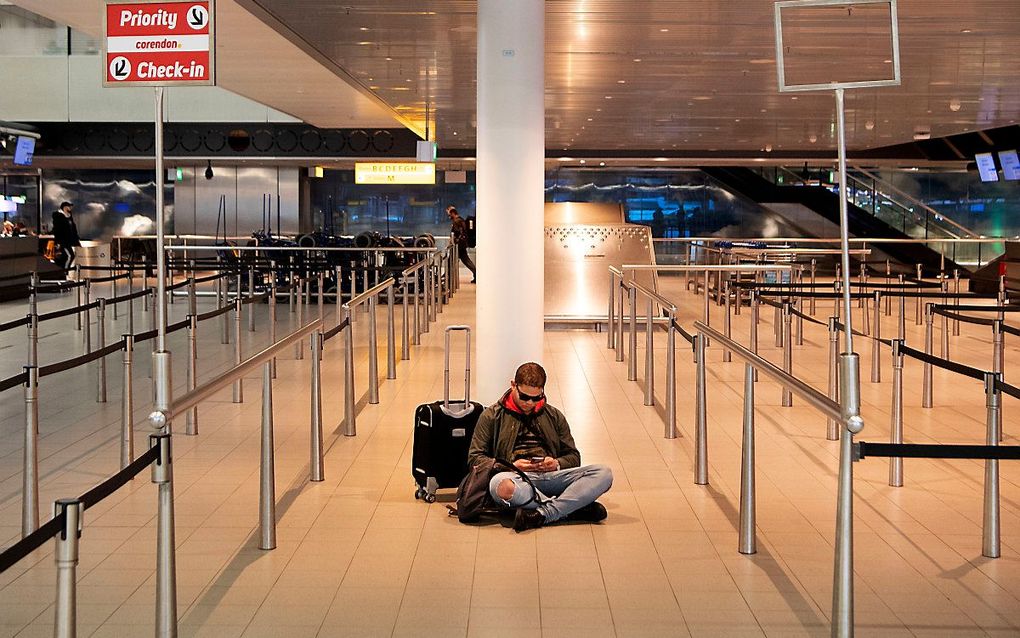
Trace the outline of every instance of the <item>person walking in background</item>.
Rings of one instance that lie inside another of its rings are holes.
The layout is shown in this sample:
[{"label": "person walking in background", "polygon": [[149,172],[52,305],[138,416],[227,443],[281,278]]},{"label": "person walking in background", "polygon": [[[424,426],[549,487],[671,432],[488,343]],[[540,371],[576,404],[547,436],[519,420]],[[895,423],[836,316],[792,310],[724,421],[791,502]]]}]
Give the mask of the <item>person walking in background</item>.
[{"label": "person walking in background", "polygon": [[66,271],[72,268],[75,264],[75,253],[74,248],[81,246],[79,234],[72,216],[73,204],[64,200],[52,217],[52,232],[55,242],[60,246],[55,263]]},{"label": "person walking in background", "polygon": [[451,205],[447,207],[446,212],[452,223],[450,234],[452,242],[456,243],[458,250],[460,260],[469,270],[472,274],[472,278],[471,283],[476,283],[476,268],[468,253],[468,240],[467,223],[459,214],[455,207]]}]

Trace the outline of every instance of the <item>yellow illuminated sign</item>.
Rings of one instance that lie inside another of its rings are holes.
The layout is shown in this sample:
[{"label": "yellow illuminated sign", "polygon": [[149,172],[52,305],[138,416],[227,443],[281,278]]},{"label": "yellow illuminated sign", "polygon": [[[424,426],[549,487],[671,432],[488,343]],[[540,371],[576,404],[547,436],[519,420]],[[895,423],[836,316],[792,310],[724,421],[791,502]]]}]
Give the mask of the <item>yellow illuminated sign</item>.
[{"label": "yellow illuminated sign", "polygon": [[435,184],[435,164],[426,162],[356,162],[355,167],[355,184]]}]

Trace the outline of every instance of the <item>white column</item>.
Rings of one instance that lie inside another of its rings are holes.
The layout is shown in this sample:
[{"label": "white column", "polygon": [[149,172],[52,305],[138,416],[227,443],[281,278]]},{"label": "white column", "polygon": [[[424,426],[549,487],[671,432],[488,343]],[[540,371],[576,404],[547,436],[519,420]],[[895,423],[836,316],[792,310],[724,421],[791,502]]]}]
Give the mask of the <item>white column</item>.
[{"label": "white column", "polygon": [[544,243],[543,220],[544,198],[544,2],[540,0],[479,0],[477,12],[478,37],[477,66],[477,268],[478,280],[476,296],[477,346],[477,400],[486,405],[496,400],[506,388],[518,365],[529,360],[542,363],[544,323]]}]

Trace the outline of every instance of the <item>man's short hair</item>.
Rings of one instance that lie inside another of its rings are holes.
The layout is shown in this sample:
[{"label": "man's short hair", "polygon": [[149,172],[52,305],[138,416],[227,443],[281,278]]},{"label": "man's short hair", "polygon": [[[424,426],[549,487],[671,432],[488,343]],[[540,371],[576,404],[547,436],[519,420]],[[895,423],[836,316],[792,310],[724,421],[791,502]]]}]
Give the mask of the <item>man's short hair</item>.
[{"label": "man's short hair", "polygon": [[547,375],[542,366],[534,362],[523,363],[517,370],[514,379],[514,383],[518,385],[522,385],[531,387],[544,388],[547,380]]},{"label": "man's short hair", "polygon": [[65,201],[60,204],[59,208],[62,209],[66,207],[72,207],[73,209],[73,205],[71,202]]}]

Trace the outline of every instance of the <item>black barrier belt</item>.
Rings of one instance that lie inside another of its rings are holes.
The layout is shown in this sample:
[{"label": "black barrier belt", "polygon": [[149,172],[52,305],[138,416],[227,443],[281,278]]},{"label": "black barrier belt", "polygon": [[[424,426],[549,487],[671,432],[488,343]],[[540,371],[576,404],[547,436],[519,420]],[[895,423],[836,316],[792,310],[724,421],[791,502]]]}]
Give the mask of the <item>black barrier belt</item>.
[{"label": "black barrier belt", "polygon": [[125,468],[80,496],[81,501],[85,510],[94,506],[112,494],[159,458],[159,445],[150,448]]},{"label": "black barrier belt", "polygon": [[686,341],[693,345],[695,340],[694,336],[687,332],[675,319],[672,323],[673,328],[677,330]]},{"label": "black barrier belt", "polygon": [[[803,292],[799,291],[792,294],[789,292],[772,292],[763,290],[756,293],[760,296],[778,296],[787,297],[794,296],[802,298],[842,299],[844,295],[843,293],[831,292]],[[849,296],[853,299],[865,298],[869,299],[873,298],[873,294],[865,292],[851,292]]]},{"label": "black barrier belt", "polygon": [[31,321],[31,317],[32,316],[28,315],[23,318],[8,322],[0,325],[0,332],[2,332],[16,328],[21,326],[28,325]]},{"label": "black barrier belt", "polygon": [[96,308],[100,305],[100,301],[96,300],[88,304],[83,305],[48,313],[43,315],[39,315],[38,319],[40,322],[74,314]]},{"label": "black barrier belt", "polygon": [[28,382],[28,372],[23,372],[19,374],[0,381],[0,393],[14,387],[24,384]]},{"label": "black barrier belt", "polygon": [[123,340],[81,356],[70,359],[45,366],[40,367],[38,373],[40,378],[64,371],[85,364],[103,357],[108,356],[123,349],[124,345]]},{"label": "black barrier belt", "polygon": [[149,294],[152,290],[151,288],[147,288],[135,292],[106,300],[106,304],[109,306],[145,296]]},{"label": "black barrier belt", "polygon": [[260,303],[268,298],[270,293],[264,292],[258,295],[247,297],[242,300],[242,305],[246,305],[256,303]]},{"label": "black barrier belt", "polygon": [[933,306],[933,314],[939,314],[951,319],[968,323],[990,326],[994,324],[996,320],[992,319],[984,318],[970,317],[946,310],[941,309],[937,306]]},{"label": "black barrier belt", "polygon": [[154,329],[145,332],[136,334],[134,337],[134,342],[136,345],[155,338],[158,334],[158,329]]},{"label": "black barrier belt", "polygon": [[1020,336],[1020,328],[1015,327],[1007,325],[1008,324],[1003,323],[1001,327],[1003,332],[1017,336]]},{"label": "black barrier belt", "polygon": [[44,293],[51,292],[61,292],[84,286],[87,283],[84,281],[80,281],[76,282],[66,282],[51,284],[41,284],[35,287],[35,291]]},{"label": "black barrier belt", "polygon": [[62,531],[65,526],[66,512],[62,512],[48,521],[33,532],[0,554],[0,572],[1,574],[47,542]]},{"label": "black barrier belt", "polygon": [[813,323],[824,326],[827,326],[827,324],[815,318],[810,316],[795,308],[791,306],[791,313],[794,315]]},{"label": "black barrier belt", "polygon": [[[892,347],[892,339],[877,338],[854,329],[852,332],[855,336],[859,336],[861,337],[879,341],[887,346]],[[842,331],[846,330],[846,325],[837,320],[835,323],[837,330]]]},{"label": "black barrier belt", "polygon": [[190,319],[187,318],[176,323],[167,325],[166,334],[170,334],[177,331],[190,327]]},{"label": "black barrier belt", "polygon": [[[741,288],[777,288],[788,289],[811,288],[833,288],[833,282],[813,283],[778,283],[756,282],[746,282],[736,281],[731,284]],[[942,284],[930,282],[926,282],[922,284],[876,283],[861,283],[850,279],[849,283],[852,287],[898,289],[939,288]]]},{"label": "black barrier belt", "polygon": [[783,303],[770,300],[760,296],[759,301],[764,304],[781,309],[783,305]]},{"label": "black barrier belt", "polygon": [[937,292],[928,293],[920,292],[906,292],[887,296],[894,297],[916,298],[947,299],[993,299],[997,298],[997,294],[988,294],[963,292],[959,293],[945,292],[947,293]]},{"label": "black barrier belt", "polygon": [[930,355],[905,345],[901,345],[899,350],[903,354],[933,365],[980,381],[984,381],[985,371],[944,359]]},{"label": "black barrier belt", "polygon": [[1001,392],[1015,398],[1020,399],[1020,388],[1006,383],[1000,379],[995,380],[995,388]]},{"label": "black barrier belt", "polygon": [[862,441],[855,443],[857,458],[862,460],[868,457],[923,458],[1020,460],[1020,446],[958,445],[924,444],[906,444],[872,443]]},{"label": "black barrier belt", "polygon": [[232,305],[226,305],[211,311],[197,315],[197,319],[199,322],[219,316],[227,313],[234,309]]},{"label": "black barrier belt", "polygon": [[175,290],[189,285],[189,280],[185,280],[179,283],[166,287],[166,290],[169,291]]},{"label": "black barrier belt", "polygon": [[329,330],[323,333],[323,342],[327,341],[332,338],[338,334],[344,329],[348,327],[350,323],[350,319],[344,319],[341,323]]},{"label": "black barrier belt", "polygon": [[217,280],[225,276],[222,272],[218,274],[216,274],[198,278],[194,279],[196,284],[208,282]]},{"label": "black barrier belt", "polygon": [[112,266],[88,265],[80,265],[79,268],[84,271],[111,271],[116,269]]},{"label": "black barrier belt", "polygon": [[105,283],[128,278],[131,276],[129,273],[122,273],[124,274],[106,277],[98,278],[93,278],[89,279],[90,283]]},{"label": "black barrier belt", "polygon": [[1013,304],[1000,306],[996,305],[982,305],[950,304],[932,304],[932,307],[937,310],[942,309],[948,309],[954,311],[997,312],[1020,312],[1020,305]]}]

